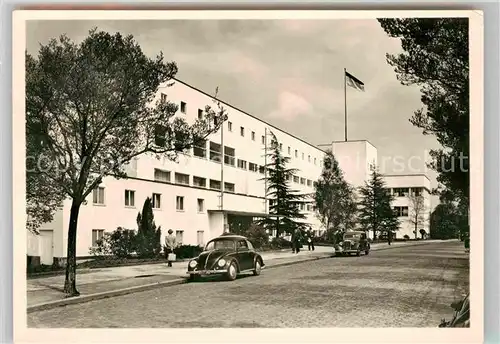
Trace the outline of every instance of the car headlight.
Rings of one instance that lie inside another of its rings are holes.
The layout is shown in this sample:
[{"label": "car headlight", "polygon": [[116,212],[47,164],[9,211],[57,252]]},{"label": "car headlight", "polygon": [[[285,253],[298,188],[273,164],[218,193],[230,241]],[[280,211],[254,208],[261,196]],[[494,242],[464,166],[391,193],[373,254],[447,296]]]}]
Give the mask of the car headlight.
[{"label": "car headlight", "polygon": [[220,259],[218,262],[218,266],[221,267],[225,266],[226,265],[226,261],[224,259]]},{"label": "car headlight", "polygon": [[197,263],[197,261],[195,260],[191,260],[189,263],[189,267],[193,268],[196,267]]}]

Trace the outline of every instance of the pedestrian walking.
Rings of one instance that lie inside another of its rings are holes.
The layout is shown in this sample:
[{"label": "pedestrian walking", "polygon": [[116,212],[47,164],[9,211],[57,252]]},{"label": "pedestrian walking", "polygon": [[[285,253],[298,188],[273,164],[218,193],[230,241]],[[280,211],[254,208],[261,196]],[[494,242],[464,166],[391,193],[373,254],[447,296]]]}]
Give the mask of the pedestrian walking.
[{"label": "pedestrian walking", "polygon": [[388,245],[391,245],[392,237],[392,231],[389,230],[387,233],[387,237]]},{"label": "pedestrian walking", "polygon": [[311,250],[313,251],[315,250],[314,243],[314,232],[313,234],[312,230],[309,230],[307,238],[308,244],[308,250],[311,251]]},{"label": "pedestrian walking", "polygon": [[168,233],[168,234],[165,238],[165,258],[167,259],[168,267],[172,267],[172,261],[170,256],[169,255],[174,253],[174,250],[177,246],[177,242],[176,238],[173,234],[173,230],[169,228]]},{"label": "pedestrian walking", "polygon": [[295,229],[292,235],[292,243],[293,253],[297,253],[298,254],[302,245],[301,242],[302,236],[300,231],[297,227],[297,229]]}]

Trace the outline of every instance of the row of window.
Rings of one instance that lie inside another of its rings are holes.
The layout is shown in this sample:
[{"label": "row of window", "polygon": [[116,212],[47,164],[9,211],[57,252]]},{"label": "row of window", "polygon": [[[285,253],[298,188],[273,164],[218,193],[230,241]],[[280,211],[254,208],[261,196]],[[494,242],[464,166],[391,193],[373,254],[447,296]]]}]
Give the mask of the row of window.
[{"label": "row of window", "polygon": [[[154,180],[162,182],[171,182],[171,172],[166,170],[156,169],[154,171]],[[190,175],[175,172],[175,183],[182,185],[190,185]],[[202,177],[197,176],[193,176],[193,186],[207,188],[207,179]],[[221,181],[212,179],[209,179],[208,185],[210,189],[217,190],[221,190]],[[234,193],[235,191],[235,184],[228,182],[224,182],[224,191]]]},{"label": "row of window", "polygon": [[415,188],[402,187],[404,188],[395,188],[389,189],[394,196],[399,197],[407,197],[411,195],[412,196],[421,196],[423,193],[423,188],[419,187]]},{"label": "row of window", "polygon": [[[105,205],[105,187],[97,187],[93,192],[93,204],[100,205]],[[135,207],[135,190],[128,190],[128,189],[124,191],[124,205],[127,207]],[[162,195],[158,193],[152,193],[152,205],[153,209],[161,209],[162,201]],[[184,196],[176,196],[176,211],[185,211],[185,200]],[[312,204],[299,202],[299,210],[315,211],[315,208]],[[197,198],[197,210],[200,214],[205,211],[205,201],[201,198]],[[273,206],[275,200],[271,199],[269,201],[269,206]]]},{"label": "row of window", "polygon": [[[93,190],[93,204],[100,205],[105,205],[105,187],[98,187]],[[127,207],[135,207],[135,190],[124,190],[124,205]],[[162,201],[162,195],[158,193],[152,193],[152,205],[153,209],[161,209]],[[184,211],[185,209],[184,196],[176,196],[176,211]],[[204,199],[198,197],[197,202],[197,212],[205,212],[205,206]]]},{"label": "row of window", "polygon": [[[181,100],[179,108],[182,114],[187,114],[187,106],[186,102],[182,101]],[[316,166],[318,162],[316,157],[311,157],[311,155],[307,155],[307,161],[311,163],[312,161]],[[245,137],[246,133],[246,128],[240,125],[239,132],[241,137]],[[233,132],[233,124],[230,120],[227,123],[227,128],[229,132]],[[198,109],[197,118],[202,120],[204,112],[202,109]],[[256,141],[256,131],[250,131],[250,137],[252,141]],[[266,144],[266,139],[265,135],[261,135],[261,144],[264,145]],[[287,152],[290,157],[292,157],[292,147],[288,146],[287,148]],[[299,159],[299,152],[296,148],[294,151],[294,157]],[[161,97],[162,100],[166,101],[167,95],[162,92]],[[305,159],[305,153],[301,151],[300,155],[303,161]],[[283,146],[280,142],[279,149],[283,152]],[[278,143],[271,141],[271,146]],[[320,163],[321,165],[321,158]]]},{"label": "row of window", "polygon": [[395,206],[397,207],[393,207],[393,209],[395,213],[398,217],[409,217],[408,206]]},{"label": "row of window", "polygon": [[[156,169],[154,171],[154,180],[162,182],[171,182],[171,172],[166,170]],[[288,180],[298,184],[305,185],[309,187],[313,187],[313,181],[305,178],[294,175],[289,175]],[[190,185],[190,175],[175,172],[175,184]],[[207,188],[207,179],[199,176],[193,176],[193,186]],[[253,163],[248,164],[250,171],[257,172],[264,174],[265,170],[264,166],[260,166]],[[221,182],[217,180],[209,179],[209,189],[221,190]],[[235,183],[224,182],[224,191],[231,192],[235,192]],[[245,169],[246,171],[247,161],[238,159],[238,168]]]},{"label": "row of window", "polygon": [[[105,230],[103,229],[93,229],[92,232],[92,247],[96,247],[99,240],[102,240],[104,236]],[[204,246],[205,242],[204,241],[204,231],[200,230],[201,231],[197,231],[197,244],[200,246]],[[176,240],[180,245],[183,243],[183,239],[184,231],[182,230],[177,230],[175,231],[176,235]],[[131,231],[135,232],[137,231],[133,230]]]},{"label": "row of window", "polygon": [[[298,202],[299,210],[305,211],[312,212],[316,211],[316,207],[312,204],[303,202]],[[269,205],[271,208],[274,204],[274,201],[276,200],[270,199],[269,201]]]},{"label": "row of window", "polygon": [[[100,205],[105,205],[105,187],[98,187],[93,190],[93,204]],[[127,190],[124,191],[124,205],[127,207],[135,207],[135,190]],[[162,195],[158,193],[152,193],[152,205],[154,209],[161,209]],[[408,206],[397,206],[393,208],[397,215],[401,217],[408,217]],[[185,211],[184,196],[176,196],[176,211]],[[315,211],[315,207],[311,204],[303,203],[299,203],[299,210]],[[205,212],[204,198],[197,198],[197,212]],[[194,176],[194,181],[200,186],[206,187],[206,179]],[[220,188],[220,181],[210,180],[210,188],[213,189]],[[225,183],[225,191],[234,192],[234,184]],[[269,200],[269,205],[273,206],[274,199]]]}]

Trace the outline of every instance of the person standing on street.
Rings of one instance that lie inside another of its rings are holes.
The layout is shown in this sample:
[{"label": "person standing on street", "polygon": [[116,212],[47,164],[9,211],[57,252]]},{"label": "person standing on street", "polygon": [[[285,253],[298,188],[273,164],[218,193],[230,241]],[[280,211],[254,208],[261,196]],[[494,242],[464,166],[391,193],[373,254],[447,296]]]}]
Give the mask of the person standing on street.
[{"label": "person standing on street", "polygon": [[311,251],[311,248],[313,252],[315,250],[314,245],[313,238],[314,240],[314,232],[313,234],[312,230],[309,230],[307,238],[308,244],[308,250]]},{"label": "person standing on street", "polygon": [[177,243],[176,238],[173,234],[173,230],[169,228],[168,233],[168,234],[165,238],[165,256],[168,262],[168,267],[172,267],[172,261],[169,260],[169,254],[174,252],[174,250],[177,246]]},{"label": "person standing on street", "polygon": [[299,229],[297,229],[299,228],[295,229],[292,235],[292,241],[293,253],[297,253],[297,255],[300,251],[301,241],[301,233]]}]

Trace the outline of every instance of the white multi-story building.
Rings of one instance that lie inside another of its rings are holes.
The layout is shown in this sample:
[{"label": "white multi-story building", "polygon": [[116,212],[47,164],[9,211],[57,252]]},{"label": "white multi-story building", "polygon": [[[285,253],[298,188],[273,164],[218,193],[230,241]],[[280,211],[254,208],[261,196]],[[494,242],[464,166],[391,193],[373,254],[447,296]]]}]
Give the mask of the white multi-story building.
[{"label": "white multi-story building", "polygon": [[[320,175],[324,151],[229,104],[223,103],[229,117],[220,130],[207,138],[206,144],[194,148],[187,154],[180,155],[178,161],[160,160],[148,154],[134,160],[128,167],[128,178],[117,180],[112,177],[105,178],[102,183],[88,198],[80,211],[78,225],[77,256],[89,256],[89,250],[104,233],[113,231],[120,227],[127,229],[137,229],[136,218],[147,196],[152,198],[156,226],[161,226],[163,237],[169,228],[175,232],[179,242],[186,244],[201,244],[227,230],[232,217],[261,217],[266,215],[264,171],[266,146],[270,149],[272,137],[271,132],[275,135],[282,153],[290,158],[288,167],[299,170],[291,181],[292,187],[302,193],[313,193],[313,183]],[[40,256],[42,264],[51,264],[54,257],[65,257],[67,248],[67,231],[70,213],[70,200],[67,200],[52,222],[41,226],[39,236],[28,235],[28,255]],[[177,80],[173,86],[160,88],[157,97],[164,97],[179,106],[177,116],[185,118],[188,123],[192,123],[203,114],[206,105],[214,106],[212,96]],[[320,224],[313,212],[312,204],[303,204],[300,209],[307,217],[304,222],[309,223],[313,230],[320,230]]]},{"label": "white multi-story building", "polygon": [[[392,206],[394,210],[398,215],[400,223],[399,229],[395,234],[397,238],[403,238],[406,234],[411,238],[420,237],[420,230],[423,229],[429,234],[429,219],[431,210],[431,199],[430,191],[431,187],[429,178],[423,174],[403,174],[395,175],[383,174],[386,187],[394,196],[394,200]],[[376,147],[366,140],[361,140],[357,141],[340,141],[331,143],[331,149],[337,160],[346,180],[352,185],[358,188],[362,186],[370,179],[372,171],[377,165],[377,158],[378,155]],[[320,146],[323,147],[330,147],[330,144]],[[415,227],[417,227],[417,234],[415,235]],[[372,232],[368,234],[372,237]]]},{"label": "white multi-story building", "polygon": [[396,234],[398,238],[402,238],[406,235],[410,238],[414,238],[421,237],[420,230],[424,229],[427,235],[430,233],[430,214],[432,210],[431,205],[431,187],[429,178],[423,174],[399,175],[386,175],[384,177],[387,187],[394,196],[394,200],[392,205],[395,212],[399,215],[400,227]]},{"label": "white multi-story building", "polygon": [[[265,150],[271,148],[271,131],[276,137],[283,155],[290,157],[289,167],[299,170],[291,181],[292,187],[302,193],[311,193],[315,190],[313,184],[321,173],[324,154],[323,149],[306,142],[229,104],[221,102],[228,114],[228,119],[219,131],[209,136],[205,143],[180,156],[177,162],[148,155],[144,155],[132,161],[127,168],[128,178],[118,180],[112,177],[105,178],[100,186],[90,195],[80,210],[77,237],[77,257],[89,256],[89,249],[107,232],[111,232],[120,227],[127,229],[137,229],[136,219],[147,196],[152,198],[156,226],[161,226],[163,237],[170,228],[175,232],[179,243],[200,245],[228,230],[233,219],[264,217],[267,213],[269,202],[265,197],[264,167],[266,163]],[[70,213],[70,200],[56,213],[53,222],[42,225],[39,236],[28,233],[28,256],[39,256],[42,264],[51,264],[55,260],[66,257],[67,243],[67,231]],[[329,146],[338,157],[347,180],[355,186],[362,185],[377,162],[377,149],[367,141],[335,142]],[[214,106],[212,96],[177,79],[173,86],[160,88],[157,95],[177,104],[179,108],[176,116],[184,117],[188,123],[192,123],[203,114],[206,105]],[[308,217],[304,220],[317,234],[324,229],[315,215],[312,204],[302,204],[301,211]],[[406,183],[404,177],[391,176],[394,187],[427,187],[422,178]]]}]

